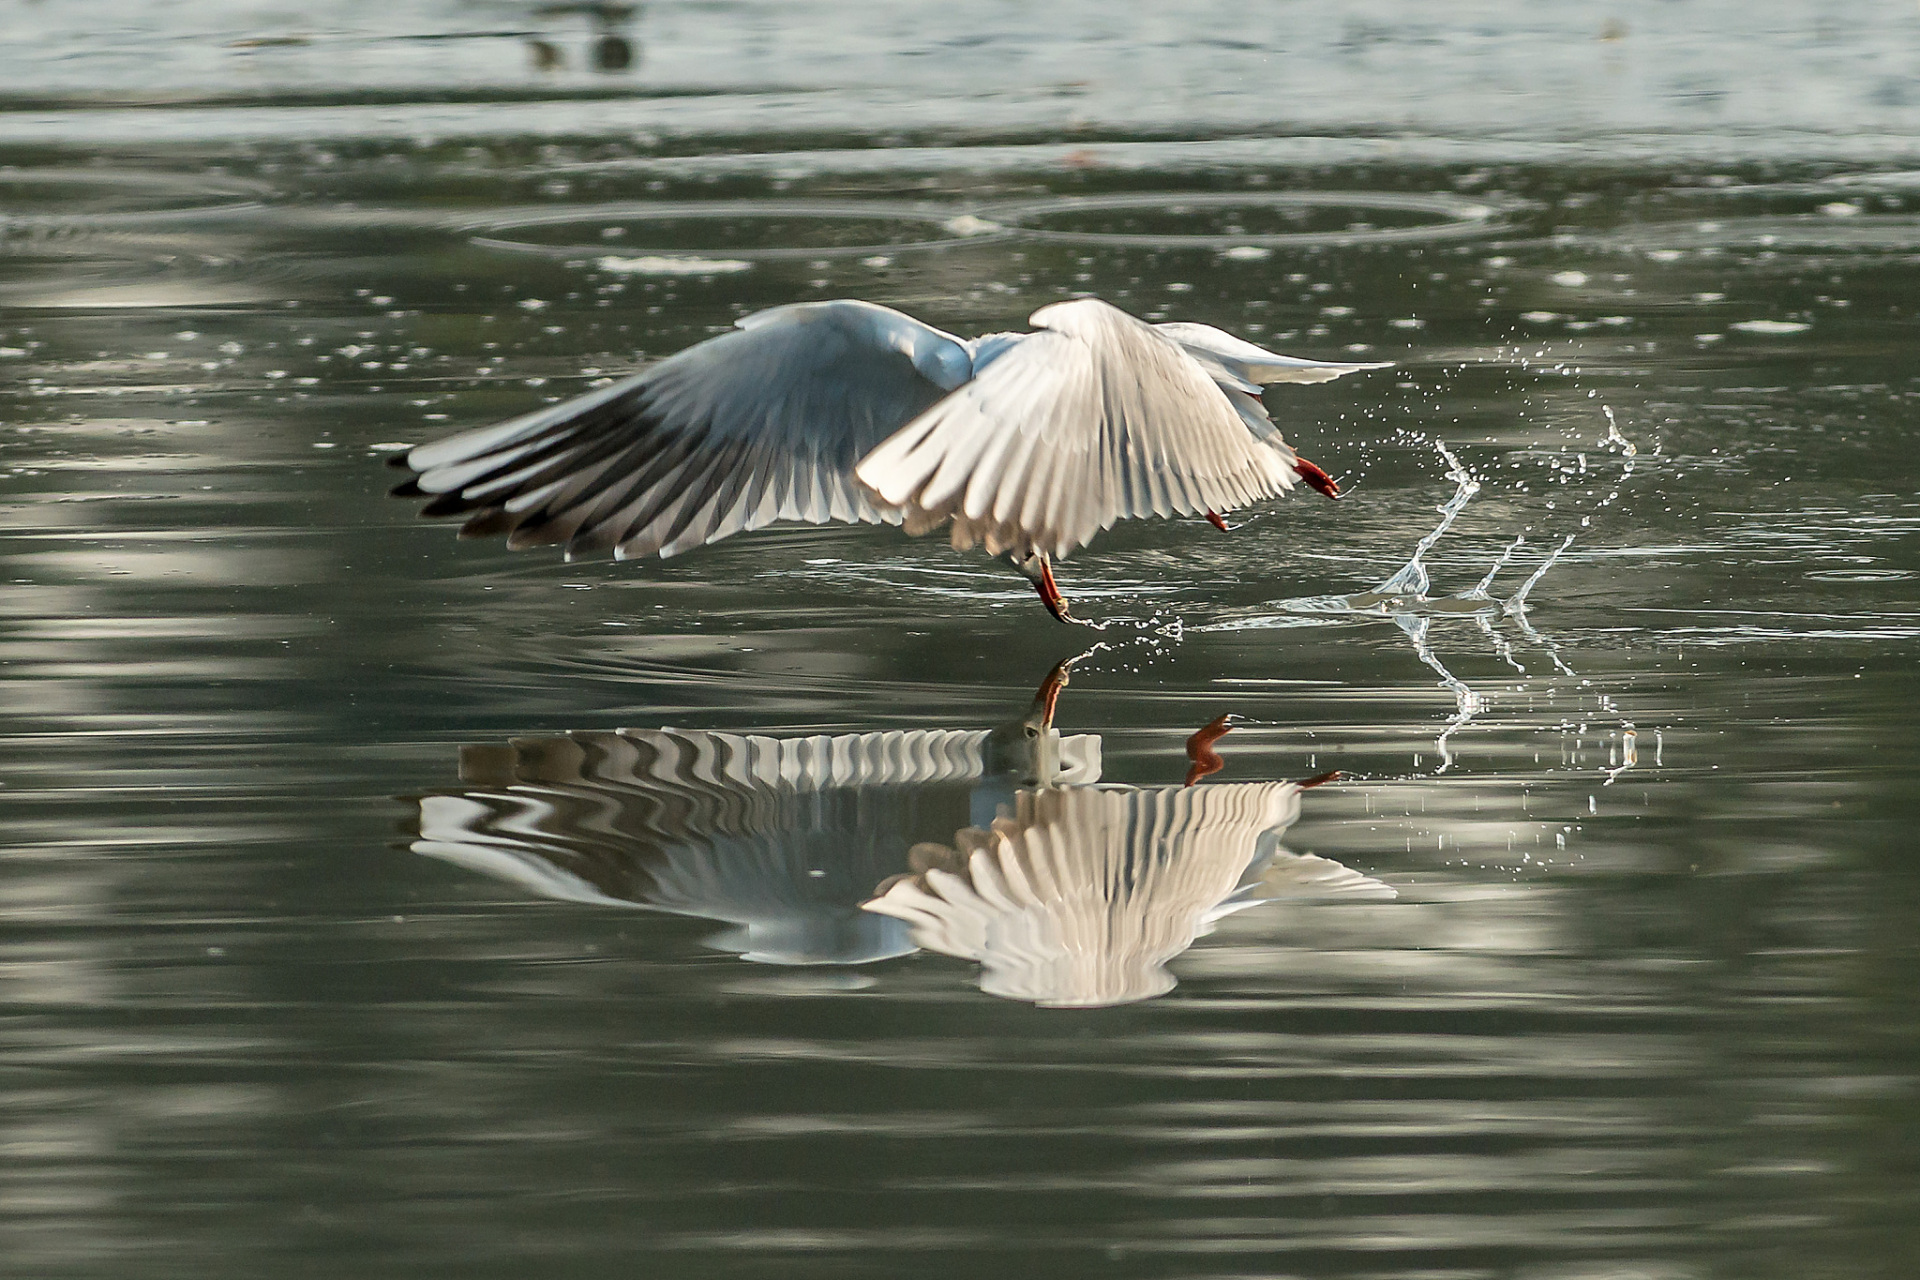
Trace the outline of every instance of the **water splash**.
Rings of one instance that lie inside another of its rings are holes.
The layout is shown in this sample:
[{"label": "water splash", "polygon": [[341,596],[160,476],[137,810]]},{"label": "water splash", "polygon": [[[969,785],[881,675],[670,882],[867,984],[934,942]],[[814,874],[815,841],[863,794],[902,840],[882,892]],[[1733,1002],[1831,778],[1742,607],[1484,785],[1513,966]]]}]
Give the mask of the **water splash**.
[{"label": "water splash", "polygon": [[[1524,534],[1513,537],[1474,585],[1456,594],[1434,596],[1426,558],[1481,489],[1482,482],[1445,443],[1431,441],[1456,488],[1438,509],[1439,522],[1417,542],[1408,560],[1373,589],[1352,594],[1300,597],[1275,603],[1283,617],[1301,615],[1380,619],[1392,622],[1411,644],[1419,661],[1433,671],[1456,705],[1434,743],[1440,762],[1434,773],[1446,773],[1454,764],[1451,739],[1491,707],[1494,700],[1454,674],[1437,653],[1433,641],[1433,623],[1451,618],[1472,620],[1497,657],[1519,675],[1529,674],[1517,651],[1516,639],[1545,654],[1557,675],[1579,679],[1562,656],[1558,645],[1535,626],[1529,615],[1530,596],[1575,542],[1577,534],[1568,533],[1544,557],[1512,593],[1502,598],[1494,594],[1495,579],[1530,546]],[[1602,405],[1609,429],[1597,445],[1624,460],[1615,485],[1598,506],[1615,502],[1632,470],[1638,450],[1621,432],[1611,409]],[[1234,630],[1295,624],[1271,616],[1216,624],[1207,630]],[[1638,760],[1631,746],[1632,725],[1622,722],[1630,738],[1618,767],[1608,771],[1609,783]],[[1502,627],[1509,622],[1516,637]]]},{"label": "water splash", "polygon": [[1511,620],[1526,639],[1545,651],[1554,667],[1562,674],[1571,677],[1578,675],[1560,657],[1557,645],[1533,626],[1527,615],[1527,598],[1548,570],[1573,543],[1574,535],[1568,533],[1560,544],[1501,607],[1502,615]]},{"label": "water splash", "polygon": [[1618,764],[1606,769],[1606,779],[1602,786],[1611,786],[1625,773],[1636,766],[1638,762],[1637,749],[1637,732],[1631,722],[1623,722],[1623,729]]},{"label": "water splash", "polygon": [[1442,684],[1456,699],[1456,711],[1435,741],[1435,748],[1442,761],[1434,771],[1436,775],[1447,772],[1454,763],[1449,741],[1454,733],[1469,723],[1488,705],[1486,699],[1457,677],[1439,660],[1428,639],[1433,617],[1402,613],[1393,615],[1393,620],[1414,646],[1417,658],[1440,677]]},{"label": "water splash", "polygon": [[1525,543],[1524,534],[1516,537],[1503,551],[1479,582],[1462,595],[1462,599],[1491,600],[1490,592],[1492,583],[1497,573],[1510,562],[1513,556]]},{"label": "water splash", "polygon": [[1435,442],[1435,447],[1448,465],[1447,477],[1456,482],[1456,491],[1440,509],[1440,522],[1420,540],[1407,564],[1375,589],[1377,593],[1385,595],[1409,595],[1422,598],[1430,585],[1423,558],[1450,528],[1459,514],[1481,488],[1481,484],[1444,444]]},{"label": "water splash", "polygon": [[[1353,594],[1304,597],[1277,602],[1276,607],[1288,613],[1358,615],[1396,619],[1405,616],[1512,616],[1525,612],[1527,596],[1574,539],[1572,535],[1541,564],[1514,595],[1503,601],[1490,595],[1494,578],[1526,543],[1524,536],[1516,537],[1474,586],[1456,595],[1430,597],[1431,580],[1424,559],[1482,487],[1480,482],[1445,444],[1434,445],[1448,466],[1447,476],[1455,482],[1455,492],[1439,509],[1440,521],[1419,540],[1408,561],[1373,589]],[[1228,624],[1237,628],[1249,623]]]},{"label": "water splash", "polygon": [[[1613,488],[1595,504],[1595,511],[1611,506],[1618,498],[1636,468],[1639,450],[1634,443],[1621,434],[1613,411],[1610,406],[1602,404],[1601,409],[1607,420],[1608,432],[1598,445],[1609,452],[1619,451],[1622,461],[1622,466]],[[1583,517],[1582,526],[1586,526],[1590,517]]]}]

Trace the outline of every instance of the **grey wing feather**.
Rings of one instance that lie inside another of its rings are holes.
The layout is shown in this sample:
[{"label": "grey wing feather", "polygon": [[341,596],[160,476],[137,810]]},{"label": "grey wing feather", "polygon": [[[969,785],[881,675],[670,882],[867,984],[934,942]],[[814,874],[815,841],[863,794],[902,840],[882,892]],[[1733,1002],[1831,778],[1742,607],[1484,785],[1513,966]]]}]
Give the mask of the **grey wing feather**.
[{"label": "grey wing feather", "polygon": [[506,533],[511,547],[564,542],[568,556],[611,549],[616,557],[670,555],[779,520],[899,522],[901,515],[876,505],[853,479],[854,465],[865,453],[939,400],[946,391],[923,370],[967,365],[966,352],[958,340],[886,308],[855,301],[781,307],[745,318],[740,328],[689,348],[627,380],[520,418],[417,447],[403,457],[416,476],[394,493],[430,497],[425,515],[465,514],[464,537]]}]

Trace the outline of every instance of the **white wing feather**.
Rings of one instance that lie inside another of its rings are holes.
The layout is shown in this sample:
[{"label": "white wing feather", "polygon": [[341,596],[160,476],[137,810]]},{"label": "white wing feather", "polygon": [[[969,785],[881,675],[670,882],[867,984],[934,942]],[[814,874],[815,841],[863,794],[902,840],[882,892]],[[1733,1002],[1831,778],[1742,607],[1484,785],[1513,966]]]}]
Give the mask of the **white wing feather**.
[{"label": "white wing feather", "polygon": [[1121,518],[1230,510],[1284,492],[1293,486],[1292,453],[1262,443],[1216,376],[1224,356],[1204,364],[1175,339],[1099,300],[1085,299],[1043,307],[1031,319],[1042,330],[1005,349],[966,384],[869,452],[854,474],[883,504],[903,510],[909,532],[925,531],[950,518],[956,548],[982,543],[993,554],[1064,556]]},{"label": "white wing feather", "polygon": [[1210,356],[1238,376],[1258,385],[1281,383],[1314,384],[1330,381],[1350,373],[1391,367],[1390,363],[1348,363],[1315,361],[1273,353],[1209,325],[1185,322],[1159,323],[1155,328],[1193,353]]}]

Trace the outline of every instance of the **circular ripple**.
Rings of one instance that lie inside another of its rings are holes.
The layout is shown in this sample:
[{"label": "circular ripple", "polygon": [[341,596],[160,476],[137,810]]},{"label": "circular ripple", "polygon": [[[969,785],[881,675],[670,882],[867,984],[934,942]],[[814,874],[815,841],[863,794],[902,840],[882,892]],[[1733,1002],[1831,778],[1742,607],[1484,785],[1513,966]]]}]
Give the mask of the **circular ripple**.
[{"label": "circular ripple", "polygon": [[0,307],[31,308],[140,309],[228,306],[257,303],[288,296],[288,290],[279,281],[291,275],[287,270],[238,257],[211,264],[189,256],[124,255],[123,247],[114,243],[84,254],[17,253],[0,236],[0,260],[7,270],[0,274]]},{"label": "circular ripple", "polygon": [[201,175],[158,173],[131,170],[0,167],[0,227],[94,226],[133,221],[149,221],[175,215],[192,216],[223,209],[253,207],[255,197],[265,194],[266,187],[230,178],[210,179]]},{"label": "circular ripple", "polygon": [[1804,576],[1809,579],[1832,582],[1884,582],[1909,580],[1915,576],[1911,571],[1888,568],[1863,568],[1859,569],[1809,571]]},{"label": "circular ripple", "polygon": [[1716,250],[1833,253],[1909,253],[1920,246],[1920,215],[1876,213],[1870,215],[1837,217],[1808,214],[1773,216],[1738,216],[1686,222],[1648,223],[1623,231],[1581,238],[1573,242],[1580,245],[1643,252]]},{"label": "circular ripple", "polygon": [[517,210],[460,222],[457,227],[485,247],[560,257],[613,254],[725,260],[811,259],[882,254],[975,241],[1005,233],[1001,226],[956,210],[875,204],[840,204],[809,202],[738,201],[734,202],[626,203],[544,210]]},{"label": "circular ripple", "polygon": [[1501,209],[1494,204],[1449,195],[1357,192],[1162,193],[1064,197],[996,208],[987,215],[1025,237],[1073,243],[1160,248],[1189,247],[1224,249],[1245,246],[1339,246],[1471,238],[1486,234],[1501,225]]}]

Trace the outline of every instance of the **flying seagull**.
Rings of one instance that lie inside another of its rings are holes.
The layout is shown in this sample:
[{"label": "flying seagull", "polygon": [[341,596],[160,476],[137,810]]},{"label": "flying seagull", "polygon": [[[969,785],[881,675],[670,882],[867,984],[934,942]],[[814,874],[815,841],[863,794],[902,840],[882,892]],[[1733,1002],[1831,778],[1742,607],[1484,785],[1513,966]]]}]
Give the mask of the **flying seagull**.
[{"label": "flying seagull", "polygon": [[1305,484],[1333,498],[1340,490],[1327,472],[1296,455],[1263,410],[1263,384],[1317,383],[1384,365],[1322,362],[1277,355],[1202,323],[1149,324],[1094,298],[1043,306],[1029,318],[1037,330],[961,339],[884,306],[854,299],[770,308],[625,380],[509,421],[421,445],[394,459],[416,473],[392,492],[427,499],[424,516],[465,515],[462,536],[506,535],[511,548],[561,543],[568,558],[610,551],[616,559],[672,555],[778,521],[890,523],[917,535],[948,523],[956,550],[981,545],[1028,577],[1055,618],[1075,622],[1050,567],[1123,517],[1203,515],[1224,530],[1223,513]]}]

